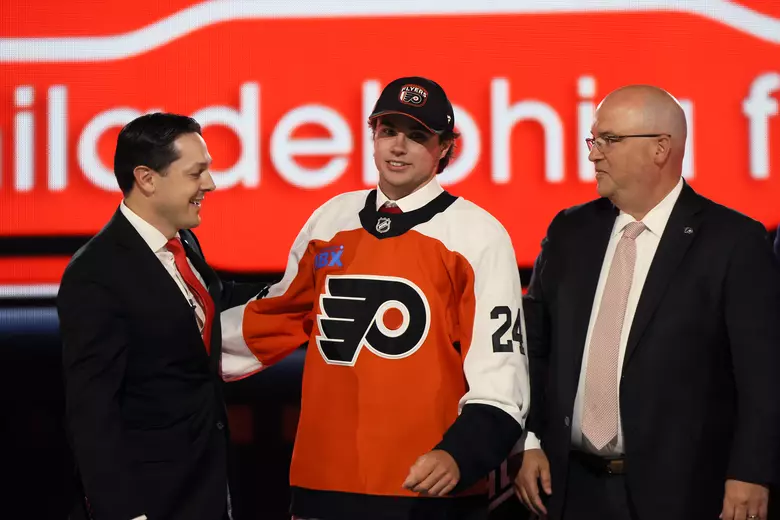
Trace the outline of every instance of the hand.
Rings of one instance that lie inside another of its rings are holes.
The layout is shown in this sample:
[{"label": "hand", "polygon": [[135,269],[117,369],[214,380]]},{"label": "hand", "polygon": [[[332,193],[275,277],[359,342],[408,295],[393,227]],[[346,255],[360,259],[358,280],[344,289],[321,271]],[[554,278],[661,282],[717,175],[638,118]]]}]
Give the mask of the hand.
[{"label": "hand", "polygon": [[546,509],[540,497],[537,480],[541,481],[542,488],[547,495],[552,495],[550,469],[549,462],[543,450],[539,449],[531,449],[523,452],[522,464],[518,473],[514,481],[515,493],[526,508],[540,517],[545,518],[547,514]]},{"label": "hand", "polygon": [[757,519],[762,520],[767,520],[767,512],[769,496],[769,491],[767,487],[760,485],[734,480],[727,480],[725,486],[725,492],[722,512],[720,516],[721,520],[744,520],[751,517],[748,515],[757,515]]},{"label": "hand", "polygon": [[433,496],[443,496],[450,492],[458,483],[460,476],[460,472],[456,462],[449,453],[442,450],[433,450],[418,458],[412,466],[406,479],[402,486],[414,492],[423,493]]}]

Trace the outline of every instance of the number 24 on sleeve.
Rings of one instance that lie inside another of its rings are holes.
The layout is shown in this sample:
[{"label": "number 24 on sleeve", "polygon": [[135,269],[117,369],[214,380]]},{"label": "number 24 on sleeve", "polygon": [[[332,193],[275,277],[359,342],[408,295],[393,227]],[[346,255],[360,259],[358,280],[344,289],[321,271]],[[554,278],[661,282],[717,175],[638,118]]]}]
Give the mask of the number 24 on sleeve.
[{"label": "number 24 on sleeve", "polygon": [[[490,313],[491,319],[495,320],[504,319],[492,336],[493,351],[497,353],[508,352],[513,352],[513,341],[518,342],[521,354],[525,354],[522,332],[521,317],[521,311],[518,311],[514,326],[512,326],[512,312],[508,306],[496,306]],[[505,334],[509,331],[510,327],[512,328],[512,338],[505,341],[502,341]]]}]

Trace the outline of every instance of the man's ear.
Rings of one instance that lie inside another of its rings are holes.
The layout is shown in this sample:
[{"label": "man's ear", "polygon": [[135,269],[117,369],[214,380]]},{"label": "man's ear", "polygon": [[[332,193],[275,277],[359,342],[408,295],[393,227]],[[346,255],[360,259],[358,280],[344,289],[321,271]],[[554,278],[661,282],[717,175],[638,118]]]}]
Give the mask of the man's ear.
[{"label": "man's ear", "polygon": [[440,160],[444,158],[447,154],[451,148],[453,146],[454,142],[453,140],[447,140],[449,141],[444,141],[440,144],[441,150],[440,156],[439,158]]},{"label": "man's ear", "polygon": [[672,142],[670,136],[661,136],[656,143],[656,147],[654,157],[654,162],[659,165],[662,165],[670,158]]},{"label": "man's ear", "polygon": [[146,166],[141,165],[136,167],[133,171],[135,183],[142,192],[146,194],[152,194],[155,190],[155,171]]}]

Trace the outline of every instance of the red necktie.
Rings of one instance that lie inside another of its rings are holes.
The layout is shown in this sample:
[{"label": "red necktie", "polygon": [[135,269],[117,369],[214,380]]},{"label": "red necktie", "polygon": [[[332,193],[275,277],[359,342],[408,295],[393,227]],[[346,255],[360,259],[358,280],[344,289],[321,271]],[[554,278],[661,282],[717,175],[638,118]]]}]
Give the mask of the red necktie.
[{"label": "red necktie", "polygon": [[403,213],[401,209],[401,208],[396,205],[389,205],[388,206],[389,202],[387,202],[381,206],[379,211],[382,213],[398,214]]},{"label": "red necktie", "polygon": [[211,330],[214,313],[214,303],[210,295],[204,285],[200,282],[191,268],[187,260],[186,253],[180,239],[175,237],[166,243],[166,247],[174,256],[176,266],[183,279],[195,297],[202,308],[205,316],[205,323],[202,332],[203,339],[207,352],[210,352],[210,344]]}]

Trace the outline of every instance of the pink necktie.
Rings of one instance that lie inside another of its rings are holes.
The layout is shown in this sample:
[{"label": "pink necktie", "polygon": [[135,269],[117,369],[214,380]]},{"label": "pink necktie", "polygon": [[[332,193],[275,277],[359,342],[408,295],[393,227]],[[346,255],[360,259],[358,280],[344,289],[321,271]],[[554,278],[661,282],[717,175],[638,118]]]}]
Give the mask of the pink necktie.
[{"label": "pink necktie", "polygon": [[625,227],[614,254],[593,331],[588,355],[585,384],[584,410],[582,424],[582,433],[597,450],[601,450],[617,437],[619,405],[618,400],[618,367],[620,342],[623,325],[636,259],[636,245],[635,240],[646,228],[642,222],[632,222]]}]

